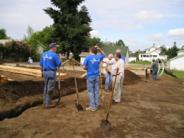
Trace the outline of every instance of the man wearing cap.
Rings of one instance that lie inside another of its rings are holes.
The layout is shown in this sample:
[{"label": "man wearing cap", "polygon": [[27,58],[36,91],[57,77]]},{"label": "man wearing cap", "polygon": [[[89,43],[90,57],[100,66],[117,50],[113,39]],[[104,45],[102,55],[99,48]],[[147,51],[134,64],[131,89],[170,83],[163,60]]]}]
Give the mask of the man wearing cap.
[{"label": "man wearing cap", "polygon": [[55,43],[51,43],[49,46],[49,48],[50,50],[43,53],[40,60],[40,64],[44,79],[44,86],[43,103],[45,108],[49,108],[51,105],[51,96],[50,96],[52,93],[55,87],[56,78],[56,74],[57,68],[58,70],[61,65],[61,61],[59,57],[56,53],[57,49],[57,44]]}]

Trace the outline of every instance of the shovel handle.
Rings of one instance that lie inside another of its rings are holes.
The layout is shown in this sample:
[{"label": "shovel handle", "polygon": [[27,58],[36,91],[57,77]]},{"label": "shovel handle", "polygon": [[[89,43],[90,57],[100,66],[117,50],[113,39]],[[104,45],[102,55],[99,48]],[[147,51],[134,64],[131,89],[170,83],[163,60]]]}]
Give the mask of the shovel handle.
[{"label": "shovel handle", "polygon": [[[74,76],[74,80],[76,91],[77,100],[77,104],[79,104],[79,94],[77,81],[76,76],[75,74]],[[72,63],[73,70],[75,73],[76,74],[76,69],[75,71],[74,63]]]},{"label": "shovel handle", "polygon": [[109,115],[112,103],[113,97],[114,92],[116,83],[119,70],[120,69],[117,69],[115,77],[115,79],[112,90],[110,97],[110,99],[108,107],[106,116],[106,120],[108,120]]},{"label": "shovel handle", "polygon": [[58,89],[60,92],[61,87],[60,80],[60,67],[58,70]]}]

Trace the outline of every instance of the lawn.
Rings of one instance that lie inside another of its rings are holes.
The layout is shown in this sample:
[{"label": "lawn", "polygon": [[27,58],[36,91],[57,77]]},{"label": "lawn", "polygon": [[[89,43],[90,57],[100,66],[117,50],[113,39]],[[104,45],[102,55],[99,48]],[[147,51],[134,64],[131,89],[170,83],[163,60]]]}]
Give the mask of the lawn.
[{"label": "lawn", "polygon": [[132,64],[145,65],[151,65],[151,62],[147,61],[137,61],[135,62],[131,62]]},{"label": "lawn", "polygon": [[184,71],[179,71],[173,70],[173,74],[177,76],[177,78],[183,78],[184,80]]}]

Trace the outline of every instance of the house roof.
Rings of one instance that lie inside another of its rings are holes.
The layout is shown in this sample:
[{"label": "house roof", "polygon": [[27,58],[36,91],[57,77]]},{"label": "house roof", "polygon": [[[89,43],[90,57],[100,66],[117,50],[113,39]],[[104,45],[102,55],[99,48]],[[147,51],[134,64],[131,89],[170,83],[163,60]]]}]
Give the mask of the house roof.
[{"label": "house roof", "polygon": [[179,53],[184,53],[184,49],[182,49],[177,52]]},{"label": "house roof", "polygon": [[177,56],[169,60],[170,61],[180,58],[184,57],[184,55],[180,55],[178,56]]}]

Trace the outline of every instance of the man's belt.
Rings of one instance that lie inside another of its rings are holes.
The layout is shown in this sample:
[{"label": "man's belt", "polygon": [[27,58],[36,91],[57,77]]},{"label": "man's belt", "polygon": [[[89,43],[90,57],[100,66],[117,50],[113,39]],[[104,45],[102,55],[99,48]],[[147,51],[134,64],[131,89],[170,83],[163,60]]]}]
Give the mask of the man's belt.
[{"label": "man's belt", "polygon": [[42,70],[45,71],[55,71],[57,70],[47,69]]}]

